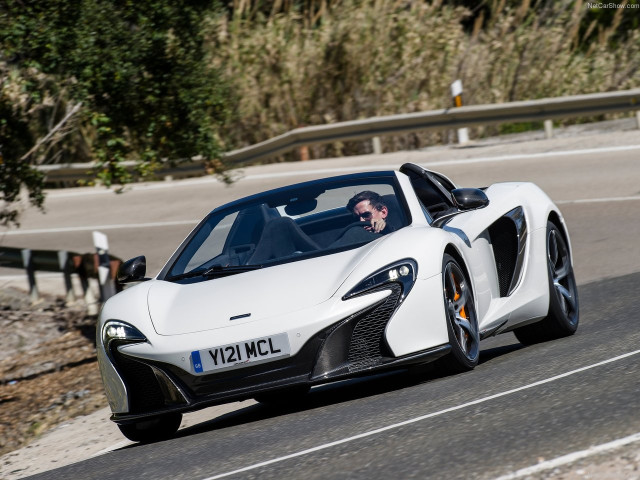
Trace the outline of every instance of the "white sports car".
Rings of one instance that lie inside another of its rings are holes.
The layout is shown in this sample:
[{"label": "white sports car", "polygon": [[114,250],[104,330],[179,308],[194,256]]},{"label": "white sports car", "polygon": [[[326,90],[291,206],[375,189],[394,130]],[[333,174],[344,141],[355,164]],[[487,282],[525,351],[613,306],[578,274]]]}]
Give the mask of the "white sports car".
[{"label": "white sports car", "polygon": [[125,436],[136,441],[150,441],[175,434],[184,412],[252,397],[264,402],[286,401],[306,393],[312,385],[437,360],[437,366],[451,372],[471,369],[478,363],[480,339],[512,330],[520,342],[528,344],[573,334],[578,327],[579,309],[568,233],[560,211],[543,191],[532,183],[498,183],[482,189],[457,187],[444,176],[410,163],[395,171],[360,173],[306,182],[261,193],[215,208],[188,236],[154,279],[145,278],[145,257],[137,257],[124,263],[118,274],[120,283],[136,283],[108,300],[101,311],[97,332],[98,360],[112,416]]}]

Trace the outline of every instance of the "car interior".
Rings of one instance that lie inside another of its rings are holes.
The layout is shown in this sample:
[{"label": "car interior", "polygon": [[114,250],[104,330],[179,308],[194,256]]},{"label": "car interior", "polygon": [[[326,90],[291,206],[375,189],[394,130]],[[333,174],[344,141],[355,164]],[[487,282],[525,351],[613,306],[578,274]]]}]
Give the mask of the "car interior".
[{"label": "car interior", "polygon": [[[250,205],[213,223],[192,239],[195,250],[187,261],[179,259],[171,270],[179,275],[184,272],[195,271],[216,265],[221,267],[255,265],[284,261],[315,252],[327,252],[364,244],[379,238],[382,234],[366,230],[363,224],[345,206],[349,198],[359,191],[370,189],[379,192],[389,212],[386,221],[390,231],[395,231],[409,224],[406,214],[394,192],[394,188],[388,183],[369,185],[353,185],[325,190],[323,186],[298,192],[286,191],[265,199],[263,203]],[[451,198],[450,190],[455,188],[449,180],[434,173],[417,171],[406,171],[418,198],[427,214],[427,219],[432,220],[456,210]]]}]

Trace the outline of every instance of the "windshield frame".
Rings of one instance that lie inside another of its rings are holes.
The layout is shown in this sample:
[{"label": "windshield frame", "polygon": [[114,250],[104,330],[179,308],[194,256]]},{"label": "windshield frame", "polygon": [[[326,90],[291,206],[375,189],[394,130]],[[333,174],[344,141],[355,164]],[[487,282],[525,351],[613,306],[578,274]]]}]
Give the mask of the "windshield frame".
[{"label": "windshield frame", "polygon": [[[337,188],[341,184],[350,185],[373,183],[386,183],[392,187],[396,195],[396,199],[406,220],[405,227],[412,223],[411,211],[406,200],[404,191],[395,171],[379,171],[330,177],[289,185],[275,189],[265,191],[230,202],[216,208],[206,215],[182,242],[157,276],[157,280],[178,281],[172,279],[181,275],[169,275],[173,268],[193,239],[203,228],[207,228],[208,223],[212,216],[223,216],[239,210],[244,206],[254,205],[259,200],[265,201],[270,198],[276,198],[280,196],[286,196],[300,189],[314,189],[323,190],[323,186],[330,188]],[[299,257],[272,262],[264,265],[265,268],[272,266],[315,257],[333,254],[363,246],[371,242],[367,242],[331,249],[325,249]],[[200,276],[195,275],[189,279],[193,281]]]}]

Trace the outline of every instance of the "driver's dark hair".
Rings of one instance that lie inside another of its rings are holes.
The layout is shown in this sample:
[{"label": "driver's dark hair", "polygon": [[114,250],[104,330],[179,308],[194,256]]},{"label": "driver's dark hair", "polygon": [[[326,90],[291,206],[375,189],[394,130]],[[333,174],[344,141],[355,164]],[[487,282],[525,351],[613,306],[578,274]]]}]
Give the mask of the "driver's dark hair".
[{"label": "driver's dark hair", "polygon": [[351,198],[348,202],[346,207],[348,211],[352,212],[357,204],[365,200],[369,200],[370,203],[376,210],[381,211],[383,207],[387,206],[383,200],[381,195],[375,192],[366,190],[357,194]]}]

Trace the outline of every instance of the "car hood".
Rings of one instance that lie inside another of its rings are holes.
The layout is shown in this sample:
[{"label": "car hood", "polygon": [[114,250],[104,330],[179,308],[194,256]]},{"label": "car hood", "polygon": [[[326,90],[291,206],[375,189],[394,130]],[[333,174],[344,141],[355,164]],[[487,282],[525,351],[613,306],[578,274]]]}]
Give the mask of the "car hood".
[{"label": "car hood", "polygon": [[177,335],[222,328],[257,321],[310,307],[325,301],[331,297],[357,265],[378,242],[373,242],[363,247],[339,253],[270,267],[262,269],[190,284],[181,284],[157,280],[150,286],[147,299],[150,316],[156,332],[161,335]]}]

